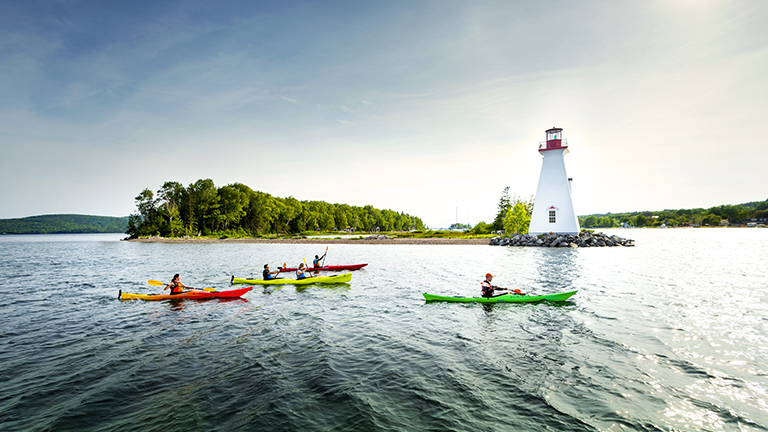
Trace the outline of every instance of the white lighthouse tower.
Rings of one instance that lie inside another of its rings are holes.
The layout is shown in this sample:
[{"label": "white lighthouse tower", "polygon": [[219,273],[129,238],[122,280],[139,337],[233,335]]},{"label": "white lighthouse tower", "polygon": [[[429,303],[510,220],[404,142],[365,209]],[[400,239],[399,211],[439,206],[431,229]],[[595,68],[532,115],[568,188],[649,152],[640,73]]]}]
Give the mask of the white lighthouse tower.
[{"label": "white lighthouse tower", "polygon": [[564,155],[568,152],[567,141],[562,138],[562,128],[554,127],[546,131],[546,141],[539,144],[539,151],[543,158],[542,167],[529,228],[529,234],[553,233],[572,234],[578,234],[580,230],[578,219],[573,208],[571,193],[571,180],[567,175],[564,162]]}]

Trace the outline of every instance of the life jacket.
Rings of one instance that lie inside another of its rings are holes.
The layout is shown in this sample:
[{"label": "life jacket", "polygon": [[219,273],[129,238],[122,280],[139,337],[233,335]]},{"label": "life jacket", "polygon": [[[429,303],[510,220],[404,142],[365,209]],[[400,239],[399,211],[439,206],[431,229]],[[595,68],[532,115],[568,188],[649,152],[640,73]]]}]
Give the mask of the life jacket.
[{"label": "life jacket", "polygon": [[175,294],[182,293],[183,291],[183,287],[180,285],[172,282],[170,288],[171,294]]},{"label": "life jacket", "polygon": [[492,296],[494,291],[494,287],[488,282],[484,280],[484,281],[481,282],[482,296],[485,297],[490,297]]},{"label": "life jacket", "polygon": [[263,279],[265,280],[269,280],[274,278],[274,276],[270,274],[270,271],[266,269],[263,272]]}]

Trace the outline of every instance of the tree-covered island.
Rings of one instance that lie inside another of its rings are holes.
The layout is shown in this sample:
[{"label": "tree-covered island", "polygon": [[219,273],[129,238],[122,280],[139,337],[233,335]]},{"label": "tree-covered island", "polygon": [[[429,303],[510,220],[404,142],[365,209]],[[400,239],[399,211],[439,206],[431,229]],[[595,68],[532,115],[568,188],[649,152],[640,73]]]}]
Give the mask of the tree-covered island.
[{"label": "tree-covered island", "polygon": [[344,204],[332,204],[321,201],[300,201],[293,197],[279,198],[238,183],[217,187],[211,179],[201,179],[185,187],[178,182],[168,181],[155,193],[146,188],[135,198],[138,211],[130,216],[126,233],[132,238],[156,236],[171,238],[204,236],[213,237],[255,237],[271,235],[293,235],[308,231],[367,231],[407,231],[424,229],[424,224],[418,217],[390,210],[380,210],[368,205],[361,207]]}]

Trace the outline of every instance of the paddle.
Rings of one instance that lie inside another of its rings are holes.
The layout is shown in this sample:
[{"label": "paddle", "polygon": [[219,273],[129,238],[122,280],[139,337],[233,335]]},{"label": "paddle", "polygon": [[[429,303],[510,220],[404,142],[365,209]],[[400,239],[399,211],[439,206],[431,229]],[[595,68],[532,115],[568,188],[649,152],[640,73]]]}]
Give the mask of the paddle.
[{"label": "paddle", "polygon": [[507,287],[497,287],[509,291],[505,294],[516,295],[527,295],[520,290],[521,289],[511,289]]},{"label": "paddle", "polygon": [[507,290],[507,292],[503,294],[499,294],[499,295],[503,295],[507,294],[512,295],[527,295],[524,293],[519,289],[511,289],[507,287],[500,287],[496,286],[496,288],[501,288],[499,289]]},{"label": "paddle", "polygon": [[326,248],[326,251],[324,255],[323,260],[321,267],[324,266],[325,258],[326,260],[328,249],[328,245]]},{"label": "paddle", "polygon": [[[304,258],[302,258],[305,265],[305,275],[307,271],[308,273],[309,268],[306,262],[306,259]],[[305,278],[312,277],[314,276],[310,275],[309,276],[305,276]]]},{"label": "paddle", "polygon": [[[149,279],[148,284],[155,286],[165,286],[166,284],[160,281],[156,280],[150,280]],[[201,290],[211,292],[215,292],[216,290],[212,288],[203,288],[199,290]],[[190,287],[186,287],[189,289],[197,289],[199,288]]]}]

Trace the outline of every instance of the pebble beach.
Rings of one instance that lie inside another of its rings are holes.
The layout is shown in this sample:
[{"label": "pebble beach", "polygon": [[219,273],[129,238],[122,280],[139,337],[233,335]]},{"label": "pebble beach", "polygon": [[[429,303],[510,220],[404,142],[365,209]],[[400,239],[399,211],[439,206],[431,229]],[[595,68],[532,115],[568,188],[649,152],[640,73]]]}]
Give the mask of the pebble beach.
[{"label": "pebble beach", "polygon": [[468,239],[446,238],[380,238],[353,238],[353,239],[325,238],[269,239],[246,238],[230,239],[177,238],[147,238],[124,240],[132,242],[155,243],[233,243],[245,244],[252,243],[275,244],[321,244],[325,245],[332,244],[373,245],[488,245],[491,239]]}]

